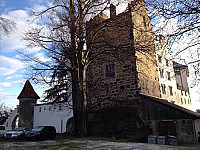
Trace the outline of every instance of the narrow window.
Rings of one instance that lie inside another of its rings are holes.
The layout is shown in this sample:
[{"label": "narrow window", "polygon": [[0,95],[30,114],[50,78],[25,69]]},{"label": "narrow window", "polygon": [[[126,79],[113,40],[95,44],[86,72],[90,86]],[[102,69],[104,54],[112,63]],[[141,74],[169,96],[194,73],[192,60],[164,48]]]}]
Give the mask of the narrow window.
[{"label": "narrow window", "polygon": [[187,92],[185,90],[185,96],[187,96]]},{"label": "narrow window", "polygon": [[39,112],[41,112],[41,107],[39,107]]},{"label": "narrow window", "polygon": [[145,16],[143,16],[143,21],[145,29],[147,26]]},{"label": "narrow window", "polygon": [[49,111],[51,111],[51,106],[49,106]]},{"label": "narrow window", "polygon": [[173,96],[173,93],[172,86],[169,86],[169,91],[171,96]]},{"label": "narrow window", "polygon": [[167,59],[165,59],[166,63],[166,66],[169,66],[169,60]]},{"label": "narrow window", "polygon": [[167,72],[167,79],[170,80],[171,80],[170,76],[170,72]]},{"label": "narrow window", "polygon": [[109,64],[107,65],[106,66],[106,77],[114,77],[115,75],[115,69],[114,64]]},{"label": "narrow window", "polygon": [[161,63],[162,62],[162,58],[159,54],[158,56],[158,62]]},{"label": "narrow window", "polygon": [[59,104],[59,110],[62,110],[61,104]]},{"label": "narrow window", "polygon": [[165,84],[161,84],[162,92],[164,94],[166,94],[166,88]]},{"label": "narrow window", "polygon": [[160,68],[159,67],[160,77],[163,78],[164,78],[164,70]]},{"label": "narrow window", "polygon": [[181,97],[181,104],[183,104],[183,101]]},{"label": "narrow window", "polygon": [[186,99],[184,99],[185,103],[186,105]]}]

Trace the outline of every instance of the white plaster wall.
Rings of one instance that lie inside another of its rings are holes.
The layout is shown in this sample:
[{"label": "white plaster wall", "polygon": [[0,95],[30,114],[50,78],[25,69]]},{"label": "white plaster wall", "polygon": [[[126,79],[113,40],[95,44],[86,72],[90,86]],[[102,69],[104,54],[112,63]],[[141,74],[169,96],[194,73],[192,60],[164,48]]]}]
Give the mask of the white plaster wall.
[{"label": "white plaster wall", "polygon": [[[73,116],[73,110],[69,108],[68,108],[66,103],[58,103],[51,105],[52,104],[42,105],[38,105],[34,107],[34,116],[33,127],[38,126],[54,126],[56,128],[56,132],[59,133],[63,132],[62,133],[66,132],[66,126],[67,120]],[[62,122],[62,131],[61,129],[61,121]]]},{"label": "white plaster wall", "polygon": [[[166,44],[165,41],[164,37],[159,37],[158,35],[156,42],[155,40],[156,51],[156,55],[158,68],[159,78],[161,94],[161,98],[166,99],[170,102],[175,102],[173,103],[179,104],[180,101],[179,100],[177,90],[176,79],[173,67],[172,58],[172,57]],[[165,84],[166,88],[166,94],[163,94],[161,86],[161,84]],[[160,74],[159,68],[164,70],[164,77],[162,78]],[[169,86],[171,86],[173,91],[173,95],[170,95]],[[167,72],[170,72],[170,80],[168,80]],[[162,57],[161,62],[159,62],[158,57],[160,56]],[[168,66],[166,66],[166,58],[168,61]]]},{"label": "white plaster wall", "polygon": [[18,116],[18,108],[15,108],[9,115],[9,116],[6,120],[4,124],[5,130],[5,131],[12,130],[12,123],[16,116]]},{"label": "white plaster wall", "polygon": [[[191,101],[189,92],[181,92],[181,90],[177,89],[177,83],[182,86],[186,89],[188,89],[187,76],[187,71],[186,69],[182,69],[180,73],[182,74],[179,76],[175,76],[175,74],[172,61],[172,57],[166,44],[164,37],[160,36],[162,37],[157,36],[156,39],[155,43],[156,49],[156,54],[157,62],[159,77],[160,87],[161,85],[161,84],[165,84],[166,88],[166,94],[163,94],[161,86],[160,88],[161,92],[161,98],[166,99],[170,102],[172,102],[176,104],[186,108],[191,109]],[[162,78],[161,79],[159,68],[164,70],[164,77]],[[173,90],[173,95],[170,95],[169,86],[171,86]],[[170,73],[171,80],[168,80],[167,77],[167,72],[171,72]],[[169,64],[170,65],[166,66],[166,59],[168,60]],[[160,55],[162,58],[160,63],[158,59]],[[182,98],[182,102],[181,100]]]}]

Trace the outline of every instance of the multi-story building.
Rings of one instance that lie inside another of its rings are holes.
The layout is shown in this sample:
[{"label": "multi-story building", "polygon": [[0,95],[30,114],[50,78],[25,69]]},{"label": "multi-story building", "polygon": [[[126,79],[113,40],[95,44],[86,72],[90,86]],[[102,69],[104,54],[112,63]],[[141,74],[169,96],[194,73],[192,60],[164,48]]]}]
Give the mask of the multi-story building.
[{"label": "multi-story building", "polygon": [[177,90],[176,79],[175,75],[172,61],[172,57],[166,44],[165,39],[162,35],[157,35],[155,38],[156,51],[157,57],[157,61],[159,76],[160,87],[161,93],[161,98],[168,100],[170,102],[177,104],[179,104],[179,100],[177,97]]},{"label": "multi-story building", "polygon": [[189,75],[187,66],[179,64],[179,63],[172,61],[172,57],[169,51],[169,49],[166,43],[165,39],[166,38],[161,35],[156,35],[155,38],[156,53],[158,69],[160,86],[161,96],[161,98],[178,105],[186,108],[191,109],[191,102],[188,85],[187,78]]},{"label": "multi-story building", "polygon": [[134,0],[128,7],[129,10],[117,15],[115,7],[111,6],[111,17],[109,18],[104,14],[102,13],[90,20],[87,24],[87,47],[91,50],[94,61],[90,65],[87,71],[88,85],[88,96],[90,101],[96,101],[108,103],[108,101],[130,100],[137,96],[136,95],[140,93],[156,97],[160,97],[159,80],[156,61],[156,57],[154,39],[154,35],[151,23],[146,10],[144,1],[138,1]]},{"label": "multi-story building", "polygon": [[[147,138],[148,135],[165,136],[172,135],[177,137],[178,142],[191,143],[195,143],[198,137],[196,133],[200,132],[199,123],[200,125],[200,115],[182,107],[178,106],[178,101],[172,96],[177,95],[175,74],[171,74],[173,66],[170,55],[169,56],[166,50],[160,62],[159,67],[161,67],[164,62],[166,67],[161,82],[167,81],[166,87],[173,86],[168,91],[169,101],[161,99],[160,96],[166,96],[160,92],[160,86],[158,68],[156,56],[156,44],[154,40],[154,35],[148,14],[143,0],[133,0],[126,11],[120,14],[116,15],[116,8],[111,4],[111,18],[102,13],[90,20],[87,25],[87,47],[90,51],[91,58],[93,58],[87,71],[87,87],[88,93],[87,102],[87,119],[88,135],[115,137],[122,139],[136,139]],[[67,124],[74,113],[59,103],[57,104],[36,105],[34,108],[33,125],[52,125],[57,128],[57,132],[68,131],[63,128],[66,123],[66,127],[71,125]],[[178,85],[181,87],[182,91],[186,89],[185,83],[181,81],[185,72],[181,72],[181,76],[176,76]],[[27,109],[24,104],[23,107],[19,106],[21,108]],[[161,55],[162,51],[157,54]],[[184,67],[179,70],[180,71],[186,67]]]},{"label": "multi-story building", "polygon": [[186,108],[191,109],[191,100],[190,96],[188,83],[187,81],[187,77],[189,77],[189,75],[188,66],[180,64],[176,62],[173,62],[173,65],[175,73],[177,85],[177,92],[179,96],[180,103],[179,105]]},{"label": "multi-story building", "polygon": [[[195,133],[200,131],[194,128],[198,125],[199,114],[193,112],[177,105],[181,105],[180,93],[178,92],[176,80],[171,56],[168,51],[167,47],[163,48],[159,48],[159,39],[155,42],[155,37],[145,4],[143,0],[133,0],[125,12],[116,15],[116,9],[112,4],[110,8],[110,19],[105,14],[101,13],[92,19],[87,24],[87,47],[91,52],[91,57],[93,58],[87,71],[88,108],[93,108],[93,115],[89,116],[89,121],[88,123],[90,132],[94,135],[107,136],[111,136],[119,138],[140,138],[145,136],[147,127],[145,125],[149,125],[152,134],[162,136],[172,135],[178,137],[178,142],[193,142],[197,139]],[[164,40],[160,39],[160,43],[164,45]]]}]

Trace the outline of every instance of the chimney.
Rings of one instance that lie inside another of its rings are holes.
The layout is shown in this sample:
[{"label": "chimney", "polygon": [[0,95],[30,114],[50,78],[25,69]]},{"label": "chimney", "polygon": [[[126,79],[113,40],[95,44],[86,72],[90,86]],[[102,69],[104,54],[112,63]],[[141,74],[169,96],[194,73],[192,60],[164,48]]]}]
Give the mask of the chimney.
[{"label": "chimney", "polygon": [[112,4],[110,4],[110,18],[112,18],[116,16],[116,7]]}]

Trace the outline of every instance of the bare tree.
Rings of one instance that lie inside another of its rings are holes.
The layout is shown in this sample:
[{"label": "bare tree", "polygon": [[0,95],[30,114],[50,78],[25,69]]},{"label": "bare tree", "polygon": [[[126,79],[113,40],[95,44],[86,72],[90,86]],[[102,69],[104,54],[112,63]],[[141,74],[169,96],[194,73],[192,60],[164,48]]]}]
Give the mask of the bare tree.
[{"label": "bare tree", "polygon": [[151,14],[152,23],[154,26],[155,32],[162,34],[166,37],[168,46],[173,54],[175,60],[189,65],[193,68],[194,72],[194,81],[191,86],[199,85],[199,79],[200,75],[199,70],[199,66],[200,58],[199,51],[200,41],[199,43],[200,35],[200,22],[199,15],[200,11],[199,4],[200,2],[197,0],[190,0],[186,1],[182,0],[146,0],[146,4],[150,14]]},{"label": "bare tree", "polygon": [[[32,73],[32,78],[38,80],[42,79],[44,81],[49,84],[53,82],[59,82],[61,88],[61,81],[64,81],[64,76],[67,83],[71,83],[72,93],[72,97],[74,120],[74,127],[75,135],[80,136],[86,136],[86,90],[85,86],[86,78],[86,69],[90,62],[89,55],[89,51],[85,48],[86,32],[86,22],[89,17],[106,9],[109,4],[109,0],[95,1],[97,0],[76,1],[72,0],[68,1],[62,0],[53,0],[52,6],[41,12],[36,12],[33,14],[37,17],[42,17],[45,22],[44,26],[30,29],[24,38],[27,42],[29,46],[36,46],[40,47],[44,50],[51,60],[47,61],[42,61],[24,52],[23,53],[25,61],[31,62],[35,61],[37,65],[33,65],[31,66],[34,71]],[[53,80],[45,80],[48,75]],[[49,90],[50,93],[55,93],[55,87],[54,85],[53,92]],[[66,86],[66,82],[62,85]],[[51,96],[55,98],[55,94]]]},{"label": "bare tree", "polygon": [[0,125],[4,124],[4,122],[5,122],[9,115],[9,113],[13,110],[9,109],[3,102],[0,104]]},{"label": "bare tree", "polygon": [[[0,27],[1,33],[8,35],[8,33],[12,31],[12,30],[15,26],[15,22],[11,20],[5,18],[1,16],[1,11],[0,14]],[[0,1],[1,3],[1,0]]]},{"label": "bare tree", "polygon": [[[43,19],[45,23],[44,25],[33,28],[29,30],[24,38],[27,42],[29,46],[34,46],[41,47],[49,58],[52,58],[49,60],[41,60],[35,57],[35,55],[30,55],[26,53],[23,53],[25,61],[34,62],[31,66],[32,72],[32,79],[33,79],[39,82],[40,80],[44,81],[48,84],[53,85],[53,88],[49,90],[49,97],[57,98],[61,97],[66,100],[68,96],[57,89],[63,89],[58,87],[58,82],[60,86],[65,85],[65,91],[69,90],[66,84],[71,82],[74,118],[74,123],[75,135],[83,136],[86,135],[86,108],[87,104],[86,97],[86,71],[89,65],[95,56],[91,54],[91,47],[98,47],[98,43],[90,43],[90,48],[85,48],[85,45],[88,33],[86,35],[86,21],[92,16],[101,12],[107,8],[110,4],[109,0],[98,1],[94,0],[79,1],[69,0],[71,1],[59,0],[53,0],[52,6],[41,12],[34,12],[34,15]],[[190,3],[183,1],[166,1],[164,0],[160,1],[156,0],[156,1],[147,0],[146,5],[150,10],[152,22],[156,25],[162,16],[165,20],[164,25],[158,28],[160,30],[166,27],[166,23],[175,18],[178,22],[176,30],[166,35],[169,37],[171,45],[182,37],[192,32],[198,32],[198,8],[197,6],[198,2]],[[138,28],[132,28],[137,35],[136,48],[141,54],[149,50],[149,55],[154,55],[152,50],[154,46],[153,38],[154,34],[151,25],[148,25],[148,30],[146,29],[143,33],[144,27],[140,27],[140,23],[138,23]],[[104,27],[109,26],[105,22],[103,25],[92,31],[92,36],[95,37],[96,33]],[[114,49],[122,50],[127,47],[124,45],[120,45]],[[114,52],[111,54],[116,58],[116,53]],[[111,41],[107,41],[107,46],[109,46]],[[189,47],[195,46],[192,43]],[[150,36],[146,36],[148,31]],[[52,80],[47,80],[49,76]],[[96,53],[96,57],[100,54]]]}]

